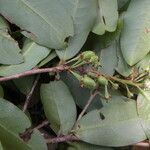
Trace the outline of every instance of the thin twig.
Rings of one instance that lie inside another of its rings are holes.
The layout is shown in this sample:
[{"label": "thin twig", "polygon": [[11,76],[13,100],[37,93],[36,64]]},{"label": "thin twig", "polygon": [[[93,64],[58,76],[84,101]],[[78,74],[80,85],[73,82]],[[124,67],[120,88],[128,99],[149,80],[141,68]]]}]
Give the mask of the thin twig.
[{"label": "thin twig", "polygon": [[150,147],[149,143],[147,142],[140,142],[134,145],[132,146],[141,147]]},{"label": "thin twig", "polygon": [[90,105],[94,99],[95,97],[98,93],[98,91],[94,91],[96,92],[92,93],[90,97],[82,111],[79,115],[74,126],[74,128],[76,128],[80,120]]},{"label": "thin twig", "polygon": [[37,126],[33,128],[33,130],[36,129],[38,130],[45,126],[46,126],[50,123],[48,122],[50,121],[46,120],[44,121],[40,124]]},{"label": "thin twig", "polygon": [[52,138],[46,139],[46,143],[52,143],[50,144],[63,142],[76,141],[80,141],[80,139],[73,135],[64,135],[66,136]]},{"label": "thin twig", "polygon": [[24,104],[23,111],[24,113],[26,111],[29,104],[34,91],[36,87],[40,77],[40,75],[37,75],[37,76],[35,80],[31,89],[31,90],[27,96]]},{"label": "thin twig", "polygon": [[38,130],[45,126],[49,124],[50,123],[46,120],[42,122],[42,123],[37,126],[33,128],[31,127],[25,130],[25,132],[19,134],[20,137],[26,142],[28,142],[31,138],[31,136],[34,130],[37,129]]},{"label": "thin twig", "polygon": [[21,78],[27,76],[38,74],[50,72],[61,72],[65,70],[67,70],[71,67],[63,65],[62,65],[54,67],[51,68],[48,68],[34,69],[20,73],[16,74],[11,76],[3,77],[0,78],[0,82],[5,81],[16,79]]}]

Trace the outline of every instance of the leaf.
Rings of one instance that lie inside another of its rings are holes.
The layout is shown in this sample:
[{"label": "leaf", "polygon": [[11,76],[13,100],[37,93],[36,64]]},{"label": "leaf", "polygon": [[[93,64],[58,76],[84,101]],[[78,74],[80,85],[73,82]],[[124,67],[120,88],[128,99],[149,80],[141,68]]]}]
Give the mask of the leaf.
[{"label": "leaf", "polygon": [[41,67],[48,63],[56,57],[57,57],[57,55],[55,51],[54,51],[50,53],[45,59],[40,62],[40,64],[38,64],[38,67]]},{"label": "leaf", "polygon": [[113,150],[113,148],[105,147],[94,145],[89,144],[84,142],[72,142],[71,144],[70,142],[70,147],[67,148],[67,150]]},{"label": "leaf", "polygon": [[7,32],[8,28],[9,28],[8,25],[4,19],[0,16],[0,64],[18,64],[22,62],[23,62],[23,58],[21,54],[20,53],[20,49],[17,43]]},{"label": "leaf", "polygon": [[[121,49],[124,57],[127,63],[131,66],[132,66],[138,62],[142,59],[149,53],[150,49],[150,35],[148,31],[150,27],[150,15],[149,11],[150,7],[150,1],[148,0],[132,0],[126,13],[124,19],[124,28],[122,32],[121,41]],[[138,19],[137,17],[138,15]]]},{"label": "leaf", "polygon": [[76,107],[72,96],[67,86],[61,81],[54,81],[47,84],[43,84],[41,88],[41,98],[45,113],[45,114],[49,121],[53,130],[57,133],[67,134],[73,126],[75,122],[76,118]]},{"label": "leaf", "polygon": [[22,51],[25,60],[23,61],[25,62],[17,65],[4,66],[0,66],[0,76],[8,76],[19,73],[29,70],[33,68],[42,60],[46,57],[47,57],[50,52],[50,50],[48,48],[44,47],[41,46],[32,41],[26,40],[26,42],[24,44],[23,51],[22,49],[23,53]]},{"label": "leaf", "polygon": [[26,77],[25,77],[13,80],[13,81],[16,86],[20,91],[21,92],[26,95],[30,93],[28,92],[30,92],[33,85],[34,79],[34,77],[32,76],[28,76]]},{"label": "leaf", "polygon": [[115,31],[115,30],[117,26],[118,14],[118,10],[117,12],[118,7],[117,0],[98,0],[98,14],[97,21],[93,29],[93,32],[99,35],[101,35],[105,33],[105,31],[107,31],[111,32]]},{"label": "leaf", "polygon": [[120,17],[117,24],[117,29],[113,32],[107,32],[103,35],[99,36],[100,44],[100,48],[104,49],[105,48],[106,48],[112,44],[113,42],[119,38],[121,31],[123,27],[123,21],[121,17]]},{"label": "leaf", "polygon": [[0,32],[4,32],[3,31],[7,32],[9,28],[9,26],[5,19],[1,16],[0,17]]},{"label": "leaf", "polygon": [[4,92],[2,86],[0,84],[0,97],[1,99],[4,95]]},{"label": "leaf", "polygon": [[111,146],[116,147],[129,145],[145,140],[146,138],[145,134],[142,128],[140,123],[140,119],[137,114],[135,101],[129,100],[126,98],[118,96],[120,97],[113,99],[106,105],[100,110],[95,110],[88,113],[81,119],[79,123],[79,127],[76,131],[75,135],[84,141],[92,144],[106,146]]},{"label": "leaf", "polygon": [[[68,42],[68,46],[67,48],[62,50],[58,50],[56,51],[58,55],[60,58],[61,59],[65,60],[69,59],[73,57],[80,51],[86,40],[90,31],[91,31],[95,21],[96,15],[96,0],[71,0],[73,1],[67,0],[60,0],[64,6],[65,6],[69,13],[70,15],[71,13],[74,23],[75,33],[73,37],[70,37]],[[88,16],[87,14],[88,11]]]},{"label": "leaf", "polygon": [[99,59],[100,57],[101,66],[103,66],[99,68],[99,71],[109,75],[113,75],[115,71],[115,69],[117,65],[117,56],[116,47],[117,45],[116,44],[118,43],[114,42],[113,41],[112,45],[106,48],[101,50],[100,52]]},{"label": "leaf", "polygon": [[40,131],[35,130],[31,136],[31,138],[28,143],[25,143],[19,136],[19,134],[24,132],[25,130],[31,126],[31,124],[28,118],[27,117],[21,110],[11,103],[3,99],[0,99],[0,139],[2,143],[3,146],[7,148],[5,149],[9,149],[33,150],[37,149],[38,150],[46,150],[46,143],[45,143],[43,138],[39,132]]},{"label": "leaf", "polygon": [[146,55],[140,62],[136,64],[136,66],[139,70],[141,72],[145,71],[143,70],[148,70],[146,71],[150,70],[150,53]]},{"label": "leaf", "polygon": [[123,57],[122,53],[120,49],[119,43],[118,42],[117,46],[116,50],[117,48],[116,52],[117,50],[117,56],[118,60],[117,67],[115,68],[118,73],[125,77],[127,77],[132,74],[132,72],[133,68],[127,64]]},{"label": "leaf", "polygon": [[[70,74],[68,73],[62,73],[61,75],[61,79],[66,83],[69,88],[69,89],[71,92],[76,104],[81,108],[83,108],[87,102],[89,98],[91,90],[90,92],[90,90],[86,88],[82,88],[80,85],[79,81]],[[94,99],[92,103],[87,110],[88,111],[95,109],[98,109],[102,107],[102,104],[100,100],[100,96],[97,95]]]},{"label": "leaf", "polygon": [[38,0],[34,1],[22,0],[12,0],[14,1],[6,0],[1,0],[0,3],[0,13],[11,22],[15,24],[21,28],[23,30],[24,30],[23,34],[34,41],[44,46],[51,48],[59,49],[64,47],[66,45],[65,40],[68,36],[72,36],[73,34],[73,22],[70,15],[67,12],[63,7],[58,0],[42,0],[44,1]]},{"label": "leaf", "polygon": [[141,119],[141,123],[145,132],[145,135],[146,133],[148,139],[150,140],[150,97],[149,99],[150,95],[150,90],[146,90],[148,91],[143,91],[143,93],[139,94],[138,98],[137,99],[137,108],[139,117],[141,117],[142,121]]}]

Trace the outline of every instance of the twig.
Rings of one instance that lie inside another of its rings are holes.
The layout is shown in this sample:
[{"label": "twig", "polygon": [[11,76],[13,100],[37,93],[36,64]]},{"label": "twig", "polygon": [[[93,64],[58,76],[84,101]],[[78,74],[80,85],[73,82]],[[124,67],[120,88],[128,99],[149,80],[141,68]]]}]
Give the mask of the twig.
[{"label": "twig", "polygon": [[65,136],[53,138],[46,139],[46,143],[52,143],[50,144],[63,142],[76,141],[80,141],[80,139],[73,135],[65,135]]},{"label": "twig", "polygon": [[92,94],[91,95],[85,106],[82,111],[79,115],[75,123],[74,128],[76,128],[80,120],[88,108],[90,104],[91,104],[95,97],[98,93],[98,91],[96,91]]},{"label": "twig", "polygon": [[33,128],[33,130],[36,129],[38,130],[45,126],[46,126],[50,123],[48,122],[50,121],[46,120],[44,121],[40,124],[37,126]]},{"label": "twig", "polygon": [[25,130],[27,131],[24,132],[19,134],[20,137],[26,142],[28,142],[29,141],[34,130],[37,129],[38,130],[45,126],[49,124],[50,123],[46,120],[42,122],[42,123],[37,126],[33,128],[31,127]]},{"label": "twig", "polygon": [[62,65],[54,67],[51,68],[48,68],[34,69],[28,71],[22,72],[24,73],[20,73],[10,76],[6,77],[2,77],[0,78],[0,82],[5,81],[11,80],[24,77],[27,76],[38,74],[50,72],[61,72],[65,70],[67,70],[71,67],[63,65]]},{"label": "twig", "polygon": [[31,90],[27,96],[24,104],[23,111],[24,113],[26,111],[32,96],[35,89],[39,80],[40,76],[41,75],[37,75],[36,79],[35,80],[31,89]]},{"label": "twig", "polygon": [[140,142],[134,145],[132,146],[141,147],[150,147],[149,143],[147,142]]}]

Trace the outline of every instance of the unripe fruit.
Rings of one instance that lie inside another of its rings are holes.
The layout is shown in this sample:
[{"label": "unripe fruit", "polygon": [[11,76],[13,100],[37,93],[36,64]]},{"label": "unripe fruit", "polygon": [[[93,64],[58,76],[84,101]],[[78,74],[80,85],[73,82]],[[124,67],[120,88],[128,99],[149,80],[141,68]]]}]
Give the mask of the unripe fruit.
[{"label": "unripe fruit", "polygon": [[108,80],[103,76],[99,76],[97,80],[100,86],[101,85],[108,85]]},{"label": "unripe fruit", "polygon": [[84,61],[89,61],[94,55],[95,57],[95,53],[92,51],[86,51],[81,54],[81,59],[86,60]]},{"label": "unripe fruit", "polygon": [[96,83],[93,79],[86,75],[85,74],[81,80],[81,83],[84,87],[92,89],[96,87]]}]

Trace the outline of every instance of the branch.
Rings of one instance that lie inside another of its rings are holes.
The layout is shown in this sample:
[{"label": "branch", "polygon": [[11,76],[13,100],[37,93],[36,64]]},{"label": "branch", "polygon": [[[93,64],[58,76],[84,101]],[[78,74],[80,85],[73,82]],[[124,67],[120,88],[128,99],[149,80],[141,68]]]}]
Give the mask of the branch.
[{"label": "branch", "polygon": [[140,142],[132,146],[137,147],[144,147],[142,148],[146,147],[149,148],[150,146],[150,144],[147,142]]},{"label": "branch", "polygon": [[80,114],[79,115],[74,126],[74,128],[76,128],[80,120],[90,105],[94,99],[95,97],[98,93],[98,91],[96,91],[92,94],[91,95],[84,108]]},{"label": "branch", "polygon": [[25,130],[27,131],[24,132],[19,134],[20,138],[21,138],[26,142],[28,142],[31,138],[31,136],[34,130],[37,129],[38,130],[45,126],[46,126],[50,123],[46,120],[44,121],[40,124],[37,126],[33,128],[31,127]]},{"label": "branch", "polygon": [[0,82],[5,81],[16,79],[21,78],[27,76],[38,74],[50,72],[61,72],[65,70],[67,70],[71,67],[63,65],[62,65],[54,67],[51,68],[48,68],[34,69],[28,71],[22,72],[24,73],[20,73],[10,76],[6,77],[2,77],[0,78]]},{"label": "branch", "polygon": [[26,112],[28,106],[34,91],[36,87],[40,77],[40,75],[38,75],[35,80],[31,89],[31,90],[27,96],[24,104],[23,111],[24,112]]},{"label": "branch", "polygon": [[51,144],[63,142],[76,141],[80,141],[80,139],[73,135],[65,135],[65,136],[53,138],[46,139],[46,143],[48,144],[49,143],[50,144],[51,142]]}]

